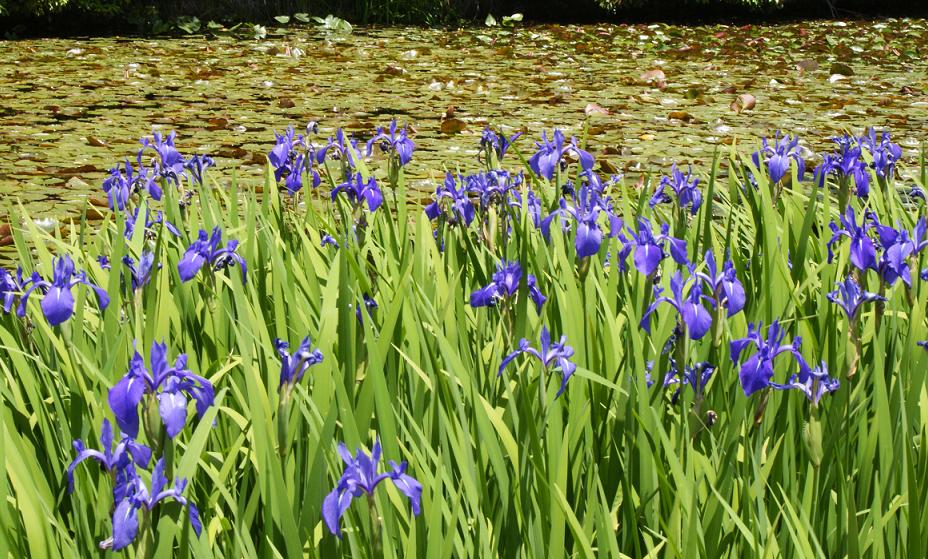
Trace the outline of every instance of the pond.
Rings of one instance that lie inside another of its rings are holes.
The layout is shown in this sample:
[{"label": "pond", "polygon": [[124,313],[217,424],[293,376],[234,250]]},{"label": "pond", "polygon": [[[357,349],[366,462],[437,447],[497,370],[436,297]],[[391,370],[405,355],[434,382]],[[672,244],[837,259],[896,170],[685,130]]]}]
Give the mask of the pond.
[{"label": "pond", "polygon": [[341,126],[363,138],[394,117],[413,128],[417,151],[409,170],[413,184],[429,190],[444,168],[472,170],[480,132],[487,123],[527,131],[531,138],[555,127],[587,137],[588,145],[609,172],[665,171],[672,161],[707,166],[717,146],[735,141],[752,143],[780,129],[801,135],[812,150],[827,148],[828,136],[873,125],[890,128],[910,161],[916,158],[928,123],[928,60],[923,56],[928,40],[925,20],[885,20],[878,22],[808,22],[771,26],[683,26],[655,25],[532,26],[504,29],[431,30],[418,28],[361,28],[346,36],[309,28],[272,30],[263,40],[227,36],[151,39],[113,38],[0,42],[0,207],[20,198],[30,214],[59,218],[77,215],[89,196],[99,202],[101,180],[112,165],[135,153],[138,139],[153,128],[178,131],[181,152],[213,154],[222,168],[238,167],[241,180],[258,182],[274,131],[318,120],[323,137]]}]

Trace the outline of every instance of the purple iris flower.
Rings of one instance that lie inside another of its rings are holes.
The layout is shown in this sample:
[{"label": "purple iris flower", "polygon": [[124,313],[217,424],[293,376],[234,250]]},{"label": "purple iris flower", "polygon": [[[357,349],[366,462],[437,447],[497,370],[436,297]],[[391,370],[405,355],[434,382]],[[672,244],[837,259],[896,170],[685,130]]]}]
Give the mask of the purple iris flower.
[{"label": "purple iris flower", "polygon": [[320,245],[323,248],[328,245],[334,246],[337,250],[339,247],[339,245],[335,238],[330,235],[326,233],[322,235]]},{"label": "purple iris flower", "polygon": [[877,294],[862,290],[858,283],[852,276],[848,276],[844,282],[837,282],[838,289],[827,294],[828,299],[842,308],[850,320],[856,320],[861,305],[865,303],[877,301],[886,301],[886,298]]},{"label": "purple iris flower", "polygon": [[[158,159],[154,164],[153,170],[155,175],[179,185],[181,175],[184,173],[186,162],[175,146],[176,131],[171,131],[165,138],[158,131],[153,131],[152,138],[147,137],[140,139],[140,144],[143,146],[139,153],[139,163],[141,167],[141,156],[147,148],[156,152]],[[160,198],[153,195],[156,200]]]},{"label": "purple iris flower", "polygon": [[676,404],[682,391],[685,386],[690,386],[698,398],[702,396],[709,381],[716,368],[711,364],[707,362],[700,362],[691,366],[687,365],[681,373],[673,360],[670,361],[670,371],[666,374],[662,386],[667,387],[673,385],[678,385],[677,388],[671,398],[671,403]]},{"label": "purple iris flower", "polygon": [[138,511],[143,507],[150,511],[160,502],[168,498],[172,498],[188,509],[188,518],[198,538],[202,530],[202,525],[197,507],[182,495],[188,482],[184,479],[177,479],[172,487],[168,488],[168,482],[164,473],[164,458],[158,460],[153,471],[150,491],[135,471],[134,466],[128,466],[122,470],[124,478],[120,491],[122,495],[115,507],[112,518],[113,536],[99,544],[102,549],[112,548],[115,552],[125,548],[133,543],[137,535],[139,526]]},{"label": "purple iris flower", "polygon": [[789,170],[790,158],[797,163],[799,181],[803,180],[805,169],[805,162],[801,154],[798,137],[794,139],[788,135],[781,137],[778,130],[773,146],[769,144],[766,136],[762,140],[762,148],[753,154],[752,158],[755,166],[760,168],[763,163],[767,165],[770,179],[773,184],[779,183]]},{"label": "purple iris flower", "polygon": [[505,207],[513,207],[522,205],[517,190],[524,180],[523,173],[512,174],[504,170],[493,170],[483,173],[478,173],[464,178],[467,190],[479,196],[481,210],[485,211],[492,206]]},{"label": "purple iris flower", "polygon": [[824,394],[835,392],[840,387],[840,383],[837,379],[830,377],[828,371],[826,363],[823,361],[820,366],[813,369],[801,362],[799,374],[791,376],[787,383],[783,384],[775,383],[770,382],[770,386],[775,389],[782,390],[797,389],[804,393],[813,406],[817,406],[820,400]]},{"label": "purple iris flower", "polygon": [[920,341],[916,342],[918,346],[919,346],[928,351],[928,340],[924,341]]},{"label": "purple iris flower", "polygon": [[283,135],[275,133],[276,142],[275,146],[268,154],[268,159],[274,169],[275,178],[278,182],[287,174],[293,171],[296,156],[295,147],[305,143],[302,135],[295,138],[295,132],[293,127],[290,125]]},{"label": "purple iris flower", "polygon": [[[695,272],[695,275],[705,282],[712,292],[715,303],[725,308],[729,317],[733,316],[744,308],[746,301],[746,294],[743,286],[737,277],[733,262],[729,258],[725,263],[720,274],[717,270],[717,264],[712,249],[706,251],[705,257],[706,267],[706,273]],[[693,274],[696,266],[690,265],[690,269]]]},{"label": "purple iris flower", "polygon": [[[170,222],[164,219],[162,211],[152,212],[146,208],[145,221],[145,237],[153,240],[156,236],[154,229],[155,225],[161,225],[169,232],[176,237],[180,237],[180,231]],[[133,237],[136,224],[139,223],[140,208],[136,208],[133,214],[126,216],[124,228],[124,237],[129,240]]]},{"label": "purple iris flower", "polygon": [[911,235],[903,228],[896,229],[892,227],[880,224],[875,214],[870,212],[869,216],[877,233],[882,251],[876,269],[883,281],[890,286],[894,285],[897,280],[901,278],[906,285],[911,288],[911,277],[910,260],[928,246],[928,222],[923,218],[919,219],[915,226]]},{"label": "purple iris flower", "polygon": [[[375,299],[366,293],[363,296],[363,306],[368,316],[372,316],[375,309],[379,308],[379,306]],[[364,319],[363,321],[362,306],[358,304],[355,309],[356,318],[361,325],[363,325]]]},{"label": "purple iris flower", "polygon": [[689,264],[687,253],[686,241],[669,236],[669,226],[665,223],[661,228],[661,233],[655,236],[652,231],[651,224],[648,219],[643,217],[638,219],[638,232],[633,231],[629,226],[628,231],[634,243],[634,254],[633,258],[636,269],[645,276],[653,276],[660,263],[667,255],[664,249],[665,244],[669,245],[670,256],[679,264],[685,266]]},{"label": "purple iris flower", "polygon": [[[292,197],[303,187],[303,171],[311,173],[313,188],[318,187],[321,183],[321,176],[311,167],[314,159],[312,146],[307,144],[302,135],[294,137],[294,130],[291,125],[283,135],[275,133],[276,141],[275,147],[269,152],[268,159],[274,169],[275,179],[279,182],[282,178],[285,179],[285,186]],[[299,148],[303,149],[307,153],[300,153]]]},{"label": "purple iris flower", "polygon": [[378,437],[369,456],[359,448],[353,457],[343,442],[338,447],[338,452],[345,464],[345,469],[336,487],[325,497],[322,507],[322,515],[326,525],[332,534],[341,537],[340,521],[355,497],[359,497],[363,494],[373,495],[376,488],[382,481],[390,479],[399,491],[409,498],[413,514],[417,517],[421,511],[422,484],[406,473],[407,464],[404,460],[401,464],[389,460],[390,470],[384,473],[377,474],[382,452],[380,441]]},{"label": "purple iris flower", "polygon": [[100,436],[101,451],[86,448],[83,441],[79,439],[72,442],[77,455],[68,467],[67,471],[68,487],[68,492],[72,493],[74,489],[74,479],[73,474],[76,467],[82,462],[88,459],[93,459],[100,463],[101,467],[107,471],[113,473],[128,466],[131,461],[143,468],[147,467],[152,455],[151,449],[130,437],[123,435],[121,441],[113,448],[114,439],[112,426],[108,420],[104,418]]},{"label": "purple iris flower", "polygon": [[829,264],[833,259],[832,247],[843,235],[851,239],[850,258],[853,265],[864,272],[868,268],[876,270],[877,266],[876,259],[876,249],[874,244],[867,234],[867,230],[873,226],[864,217],[860,225],[857,224],[855,211],[852,206],[848,205],[845,214],[840,216],[840,221],[844,229],[840,229],[833,221],[829,225],[833,233],[832,237],[827,243]]},{"label": "purple iris flower", "polygon": [[149,251],[143,251],[138,263],[130,256],[124,256],[123,262],[130,272],[130,279],[133,292],[137,291],[149,283],[153,271],[155,270],[154,265],[154,254]]},{"label": "purple iris flower", "polygon": [[331,159],[347,162],[347,167],[352,168],[355,166],[355,159],[359,153],[357,146],[358,142],[356,139],[347,137],[342,129],[337,129],[335,139],[330,137],[327,144],[315,152],[317,164],[323,164],[327,155],[331,152]]},{"label": "purple iris flower", "polygon": [[576,138],[572,138],[570,144],[565,146],[565,137],[559,129],[555,129],[551,141],[547,137],[546,132],[542,132],[541,142],[536,142],[537,151],[529,160],[529,165],[536,175],[551,181],[565,153],[572,151],[579,159],[582,170],[591,170],[595,161],[590,153],[579,148]]},{"label": "purple iris flower", "polygon": [[674,200],[666,190],[671,190],[675,196],[679,207],[684,208],[689,206],[692,216],[696,214],[702,203],[702,194],[698,188],[699,178],[693,178],[691,169],[684,175],[674,163],[671,170],[671,175],[662,177],[658,187],[648,203],[651,208],[663,203],[671,204]]},{"label": "purple iris flower", "polygon": [[105,179],[102,184],[103,189],[107,196],[110,208],[124,210],[130,197],[137,192],[146,191],[154,199],[159,201],[162,197],[162,191],[155,180],[153,175],[144,167],[140,158],[137,171],[127,158],[122,166],[118,165],[110,169],[110,176]]},{"label": "purple iris flower", "polygon": [[550,223],[556,216],[572,218],[576,222],[575,247],[578,258],[584,258],[597,253],[602,245],[603,233],[598,222],[600,213],[605,213],[609,220],[610,226],[609,237],[615,237],[619,235],[624,224],[621,219],[613,214],[607,200],[603,199],[589,183],[585,183],[577,192],[572,205],[568,205],[566,200],[562,198],[560,202],[560,208],[554,211],[541,221],[541,230],[546,240],[550,240]]},{"label": "purple iris flower", "polygon": [[182,431],[187,421],[188,396],[194,400],[197,416],[202,417],[214,401],[213,385],[206,379],[187,370],[187,354],[179,354],[172,368],[168,363],[166,344],[152,343],[150,355],[151,372],[147,369],[142,355],[137,350],[130,362],[129,370],[117,384],[109,390],[108,401],[120,429],[131,437],[137,438],[139,429],[139,404],[145,409],[156,404],[168,435],[172,439]]},{"label": "purple iris flower", "polygon": [[106,270],[110,270],[112,266],[109,257],[105,255],[99,255],[96,259],[101,269]]},{"label": "purple iris flower", "polygon": [[873,159],[873,167],[877,175],[881,179],[885,179],[893,175],[895,165],[902,155],[902,150],[900,146],[890,141],[890,135],[888,131],[884,131],[878,139],[875,129],[871,127],[860,139],[860,144],[869,150]]},{"label": "purple iris flower", "polygon": [[367,144],[367,157],[371,155],[375,144],[379,145],[382,151],[387,152],[391,150],[395,152],[401,166],[404,166],[411,160],[415,146],[414,142],[407,137],[407,131],[405,126],[399,131],[397,127],[397,121],[392,119],[389,129],[389,134],[385,133],[382,127],[378,127],[374,137],[369,140]]},{"label": "purple iris flower", "polygon": [[[497,265],[497,269],[488,285],[473,292],[470,297],[470,303],[472,307],[494,306],[498,299],[511,297],[516,294],[522,278],[522,268],[518,262],[508,263],[504,261]],[[527,286],[529,295],[539,313],[546,299],[537,286],[536,276],[529,274],[527,278]]]},{"label": "purple iris flower", "polygon": [[497,133],[487,126],[482,134],[480,142],[480,147],[487,151],[491,150],[496,154],[498,162],[502,160],[509,148],[518,138],[522,136],[522,132],[517,133],[508,138],[502,133]]},{"label": "purple iris flower", "polygon": [[864,198],[869,195],[869,182],[870,176],[867,170],[867,166],[861,155],[861,149],[850,136],[845,135],[844,137],[837,137],[832,139],[839,145],[839,151],[835,154],[828,154],[824,156],[823,161],[814,171],[815,182],[820,187],[824,186],[825,177],[830,174],[837,174],[840,180],[845,181],[853,177],[856,188],[857,197]]},{"label": "purple iris flower", "polygon": [[184,166],[195,183],[203,185],[203,173],[207,168],[216,166],[213,158],[205,154],[203,155],[193,155],[185,162]]},{"label": "purple iris flower", "polygon": [[655,285],[654,290],[655,300],[647,309],[641,320],[640,325],[650,335],[650,316],[658,307],[662,303],[668,303],[677,311],[681,318],[690,339],[699,340],[707,333],[712,324],[712,317],[708,310],[704,307],[702,301],[707,299],[711,303],[712,299],[702,294],[702,283],[698,280],[690,287],[687,297],[683,293],[685,283],[681,272],[677,270],[671,278],[670,285],[672,297],[660,296],[664,289]]},{"label": "purple iris flower", "polygon": [[789,353],[795,358],[801,370],[809,368],[800,354],[801,338],[797,336],[791,345],[782,344],[786,332],[776,319],[768,328],[766,340],[761,334],[762,323],[754,324],[749,324],[747,337],[732,341],[730,345],[732,362],[738,365],[743,350],[752,344],[756,347],[757,351],[746,360],[740,367],[739,376],[745,395],[749,396],[757,391],[770,386],[774,371],[773,365],[776,357],[784,353]]},{"label": "purple iris flower", "polygon": [[561,336],[560,341],[552,343],[549,331],[546,327],[542,327],[540,338],[540,351],[530,346],[529,340],[522,338],[519,343],[519,348],[506,356],[502,361],[498,371],[498,376],[501,375],[506,366],[522,353],[538,358],[545,370],[559,368],[562,374],[561,385],[557,393],[556,398],[564,392],[568,381],[576,370],[576,366],[570,359],[575,352],[571,346],[566,345],[566,336]]},{"label": "purple iris flower", "polygon": [[439,218],[442,214],[442,199],[448,199],[451,203],[451,211],[447,218],[450,224],[454,224],[461,220],[467,227],[471,224],[475,216],[475,210],[473,202],[469,199],[467,186],[464,182],[463,177],[458,176],[462,183],[459,188],[452,172],[447,172],[444,184],[436,188],[435,197],[432,203],[426,206],[424,210],[428,218],[433,221]]},{"label": "purple iris flower", "polygon": [[9,313],[13,305],[15,296],[23,291],[21,286],[22,280],[21,268],[18,273],[18,277],[15,277],[4,268],[0,268],[0,307],[5,313]]},{"label": "purple iris flower", "polygon": [[323,361],[323,355],[319,349],[311,350],[311,339],[307,336],[300,344],[292,355],[288,352],[289,344],[283,340],[275,339],[274,343],[282,362],[281,367],[279,390],[285,387],[292,387],[300,381],[308,368]]},{"label": "purple iris flower", "polygon": [[243,258],[235,252],[240,242],[231,239],[224,248],[220,248],[222,236],[221,228],[217,225],[213,230],[211,235],[207,235],[205,230],[200,229],[198,239],[191,243],[178,265],[179,276],[184,283],[193,279],[204,266],[208,264],[212,270],[217,271],[236,264],[240,267],[242,274],[242,281],[247,283],[247,265]]},{"label": "purple iris flower", "polygon": [[21,288],[25,290],[20,299],[17,315],[21,317],[25,316],[27,302],[31,294],[37,289],[45,293],[41,302],[42,311],[51,326],[57,326],[68,320],[73,314],[75,302],[72,292],[72,288],[82,284],[91,288],[95,292],[100,309],[105,310],[109,303],[108,293],[102,288],[90,282],[87,278],[86,272],[75,272],[74,264],[69,255],[66,254],[55,259],[52,282],[45,281],[36,271],[28,280],[22,282]]},{"label": "purple iris flower", "polygon": [[331,199],[334,201],[339,193],[344,192],[355,207],[360,207],[363,201],[367,202],[368,209],[372,212],[376,211],[383,202],[383,195],[373,175],[365,183],[361,173],[355,173],[354,176],[334,188],[331,193]]}]

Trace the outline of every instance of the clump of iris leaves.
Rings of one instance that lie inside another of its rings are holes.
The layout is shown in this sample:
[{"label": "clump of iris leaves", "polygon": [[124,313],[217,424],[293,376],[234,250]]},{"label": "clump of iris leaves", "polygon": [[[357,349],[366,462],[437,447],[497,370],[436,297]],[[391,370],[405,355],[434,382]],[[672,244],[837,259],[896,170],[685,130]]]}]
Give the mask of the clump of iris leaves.
[{"label": "clump of iris leaves", "polygon": [[53,234],[40,230],[18,204],[10,209],[19,265],[0,271],[0,372],[3,376],[4,546],[14,556],[92,556],[101,548],[149,557],[490,557],[761,556],[924,555],[928,535],[926,430],[928,426],[925,162],[903,170],[903,151],[884,130],[835,138],[835,152],[816,156],[787,134],[718,152],[709,169],[672,168],[633,185],[620,176],[603,176],[583,142],[556,129],[536,141],[500,128],[483,131],[475,158],[432,173],[436,190],[425,203],[406,185],[405,170],[416,160],[412,133],[395,122],[364,139],[315,125],[279,132],[269,150],[265,182],[257,189],[218,171],[209,155],[182,155],[174,134],[148,136],[101,184],[111,207],[101,222],[84,218]]}]

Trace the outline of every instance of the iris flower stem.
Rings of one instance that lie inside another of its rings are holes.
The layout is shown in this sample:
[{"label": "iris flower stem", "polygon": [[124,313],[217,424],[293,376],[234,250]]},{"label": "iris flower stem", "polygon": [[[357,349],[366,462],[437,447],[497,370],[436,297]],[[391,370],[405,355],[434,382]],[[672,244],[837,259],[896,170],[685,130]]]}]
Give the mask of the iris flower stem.
[{"label": "iris flower stem", "polygon": [[149,559],[153,557],[155,552],[154,531],[153,527],[156,525],[152,511],[149,511],[146,507],[142,507],[142,517],[139,522],[139,529],[143,535],[136,551],[136,558]]},{"label": "iris flower stem", "polygon": [[754,421],[754,427],[758,428],[763,420],[763,416],[767,406],[769,400],[771,389],[767,388],[768,389],[763,390],[761,398],[756,409]]},{"label": "iris flower stem", "polygon": [[283,462],[288,452],[289,432],[289,406],[291,398],[291,393],[286,384],[281,391],[280,399],[277,415],[278,454]]},{"label": "iris flower stem", "polygon": [[848,367],[847,378],[850,379],[856,374],[862,350],[861,336],[859,330],[859,322],[857,317],[849,319],[849,338]]},{"label": "iris flower stem", "polygon": [[371,532],[370,537],[371,549],[373,558],[379,558],[383,557],[382,535],[381,533],[382,525],[377,509],[375,500],[372,494],[368,493],[368,507]]},{"label": "iris flower stem", "polygon": [[838,197],[838,206],[841,216],[845,213],[849,198],[849,189],[850,187],[848,178],[842,178],[839,180]]},{"label": "iris flower stem", "polygon": [[883,317],[885,310],[885,304],[886,284],[881,281],[879,290],[878,294],[884,299],[875,301],[876,310],[875,311],[876,322],[875,323],[875,330],[878,332],[881,326]]}]

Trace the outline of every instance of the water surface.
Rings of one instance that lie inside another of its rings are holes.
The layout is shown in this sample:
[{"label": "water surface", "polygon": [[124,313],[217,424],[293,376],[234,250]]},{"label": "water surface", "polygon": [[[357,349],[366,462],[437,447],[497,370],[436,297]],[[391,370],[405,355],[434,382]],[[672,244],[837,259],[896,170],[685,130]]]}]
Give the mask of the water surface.
[{"label": "water surface", "polygon": [[[487,123],[527,131],[531,137],[556,126],[581,135],[586,124],[588,147],[606,163],[605,171],[663,171],[674,161],[707,166],[716,146],[749,141],[781,129],[800,134],[814,151],[829,148],[826,138],[848,128],[858,133],[863,126],[889,127],[911,161],[928,132],[928,26],[924,20],[888,20],[877,22],[809,22],[785,25],[683,27],[663,25],[546,26],[505,29],[432,30],[417,28],[361,28],[346,37],[312,29],[273,30],[265,40],[227,36],[162,39],[99,38],[0,42],[0,207],[18,196],[32,214],[62,218],[77,214],[89,198],[100,198],[99,184],[110,166],[136,151],[138,138],[153,129],[177,130],[180,152],[217,155],[224,177],[234,165],[243,180],[257,182],[275,130],[316,120],[324,137],[340,126],[364,137],[394,116],[413,127],[418,150],[408,170],[417,185],[426,188],[448,168],[465,171],[476,168],[475,147],[481,130]],[[732,104],[742,93],[756,97],[756,107],[739,112]]]}]

